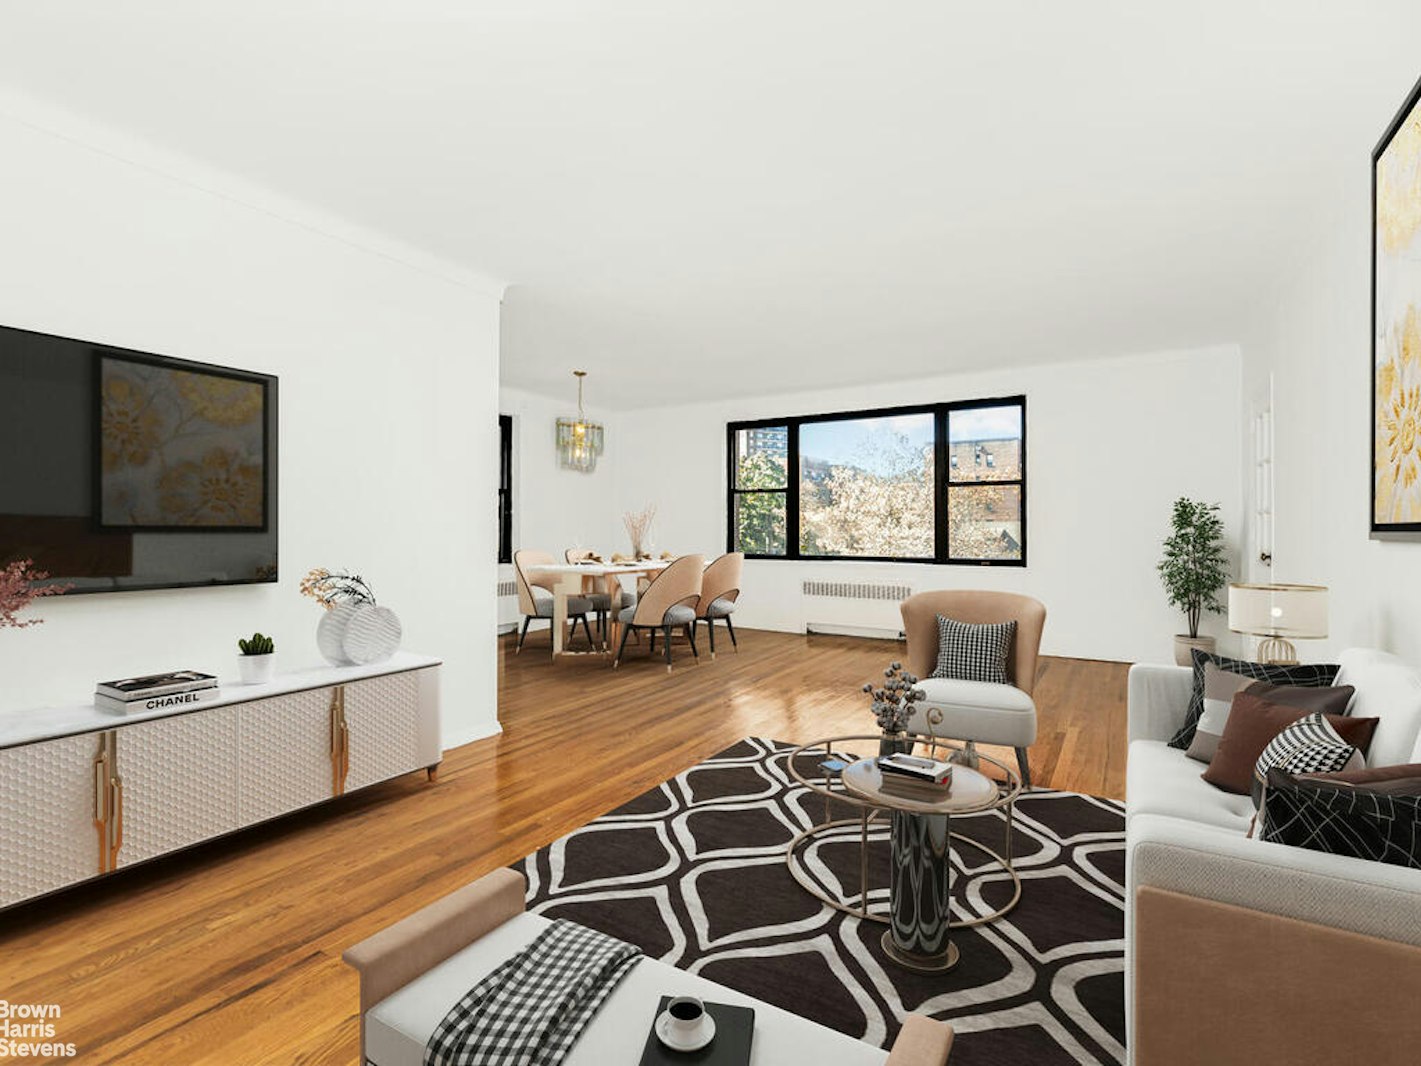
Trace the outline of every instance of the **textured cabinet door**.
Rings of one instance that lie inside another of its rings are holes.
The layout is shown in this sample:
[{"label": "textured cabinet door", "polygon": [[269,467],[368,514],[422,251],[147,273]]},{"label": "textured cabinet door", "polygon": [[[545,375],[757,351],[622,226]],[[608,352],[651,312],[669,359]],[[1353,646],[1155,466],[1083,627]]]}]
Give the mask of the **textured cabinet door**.
[{"label": "textured cabinet door", "polygon": [[99,874],[99,840],[94,823],[94,781],[93,760],[98,750],[100,733],[89,733],[0,750],[0,908]]},{"label": "textured cabinet door", "polygon": [[116,864],[122,868],[239,828],[238,749],[238,725],[241,707],[233,705],[129,725],[118,730],[117,769],[123,784],[123,842]]},{"label": "textured cabinet door", "polygon": [[331,708],[334,689],[326,688],[297,692],[240,705],[238,757],[239,819],[241,826],[251,825],[329,799],[333,794],[331,747]]},{"label": "textured cabinet door", "polygon": [[420,756],[420,678],[415,670],[348,683],[345,687],[345,718],[349,733],[349,770],[345,787],[349,792],[425,766]]}]

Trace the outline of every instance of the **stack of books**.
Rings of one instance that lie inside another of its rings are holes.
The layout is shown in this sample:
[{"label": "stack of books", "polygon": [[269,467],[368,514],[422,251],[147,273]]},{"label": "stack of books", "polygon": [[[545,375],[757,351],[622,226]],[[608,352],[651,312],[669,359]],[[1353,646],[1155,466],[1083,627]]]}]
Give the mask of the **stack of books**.
[{"label": "stack of books", "polygon": [[903,754],[895,754],[877,759],[877,766],[880,771],[882,791],[895,796],[927,802],[936,802],[950,793],[953,766],[949,762]]},{"label": "stack of books", "polygon": [[217,678],[212,675],[195,671],[185,670],[98,683],[93,701],[97,709],[123,714],[180,707],[212,699],[218,695]]}]

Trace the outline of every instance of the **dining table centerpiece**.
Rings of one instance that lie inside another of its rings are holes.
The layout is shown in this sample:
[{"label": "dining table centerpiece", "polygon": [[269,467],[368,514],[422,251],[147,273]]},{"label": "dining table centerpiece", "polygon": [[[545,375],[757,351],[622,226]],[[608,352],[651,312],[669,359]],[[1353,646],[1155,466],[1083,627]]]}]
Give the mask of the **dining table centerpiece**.
[{"label": "dining table centerpiece", "polygon": [[882,734],[879,747],[880,756],[911,752],[914,743],[906,729],[914,713],[916,703],[925,697],[923,690],[917,687],[920,678],[904,670],[901,662],[894,661],[884,671],[884,681],[878,686],[871,682],[865,683],[861,690],[870,697],[870,707]]},{"label": "dining table centerpiece", "polygon": [[633,561],[639,561],[651,559],[649,534],[656,512],[656,506],[650,503],[640,511],[630,511],[624,514],[623,521],[631,543]]}]

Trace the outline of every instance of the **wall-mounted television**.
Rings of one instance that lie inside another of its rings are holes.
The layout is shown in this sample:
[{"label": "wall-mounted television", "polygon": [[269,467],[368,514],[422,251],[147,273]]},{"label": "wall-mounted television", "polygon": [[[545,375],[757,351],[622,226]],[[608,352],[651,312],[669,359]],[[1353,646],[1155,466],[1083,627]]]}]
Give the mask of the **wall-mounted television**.
[{"label": "wall-mounted television", "polygon": [[277,377],[19,329],[0,326],[0,565],[26,558],[77,593],[274,582],[277,578]]}]

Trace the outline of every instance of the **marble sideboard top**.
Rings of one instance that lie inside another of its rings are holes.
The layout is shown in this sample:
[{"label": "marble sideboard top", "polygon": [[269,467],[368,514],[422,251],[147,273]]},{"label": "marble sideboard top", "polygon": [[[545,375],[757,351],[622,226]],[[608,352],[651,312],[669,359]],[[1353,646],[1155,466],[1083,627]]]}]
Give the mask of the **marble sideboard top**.
[{"label": "marble sideboard top", "polygon": [[0,713],[0,749],[72,735],[115,728],[143,721],[180,714],[195,713],[228,705],[262,699],[302,690],[332,686],[383,675],[439,666],[441,659],[400,651],[386,661],[358,666],[321,666],[279,675],[268,683],[247,685],[232,678],[220,678],[218,697],[197,704],[130,713],[102,710],[91,704],[43,708]]}]

